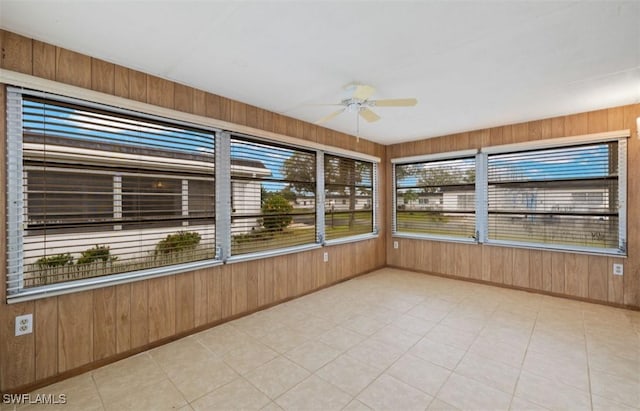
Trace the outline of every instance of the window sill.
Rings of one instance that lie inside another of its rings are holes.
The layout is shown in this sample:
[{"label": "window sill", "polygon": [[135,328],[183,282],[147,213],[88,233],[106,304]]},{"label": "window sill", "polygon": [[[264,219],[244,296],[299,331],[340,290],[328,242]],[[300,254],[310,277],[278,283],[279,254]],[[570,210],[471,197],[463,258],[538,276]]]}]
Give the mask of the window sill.
[{"label": "window sill", "polygon": [[278,249],[239,255],[233,256],[226,259],[225,263],[234,263],[254,260],[259,259],[272,257],[289,254],[312,250],[321,248],[321,244],[313,243],[315,244],[310,244]]},{"label": "window sill", "polygon": [[394,238],[401,238],[436,241],[451,242],[470,244],[476,244],[478,243],[475,238],[454,237],[450,236],[443,236],[426,234],[408,233],[398,233],[393,233],[392,236]]},{"label": "window sill", "polygon": [[333,239],[325,241],[324,246],[331,246],[349,243],[369,240],[378,238],[380,236],[376,233],[368,233],[366,234],[357,235],[351,236],[347,236],[340,238]]},{"label": "window sill", "polygon": [[207,260],[177,265],[162,267],[125,273],[117,274],[101,277],[96,277],[61,283],[29,288],[8,296],[7,303],[15,303],[51,297],[55,296],[101,288],[143,280],[161,277],[206,268],[214,267],[222,264],[221,260]]},{"label": "window sill", "polygon": [[626,258],[628,255],[617,249],[605,249],[599,248],[562,246],[560,245],[548,245],[537,243],[518,242],[512,241],[488,240],[482,244],[490,246],[495,246],[517,248],[525,249],[568,253],[601,256],[610,256],[622,258]]}]

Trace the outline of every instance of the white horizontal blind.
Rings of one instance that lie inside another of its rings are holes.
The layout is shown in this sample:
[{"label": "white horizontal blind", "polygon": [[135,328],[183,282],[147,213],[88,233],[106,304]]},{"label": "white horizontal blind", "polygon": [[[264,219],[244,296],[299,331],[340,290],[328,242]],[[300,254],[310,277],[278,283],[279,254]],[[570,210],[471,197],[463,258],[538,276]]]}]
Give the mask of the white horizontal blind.
[{"label": "white horizontal blind", "polygon": [[572,248],[577,247],[600,249],[619,249],[619,189],[618,172],[620,160],[617,141],[590,143],[568,147],[533,150],[488,155],[488,240],[541,244]]},{"label": "white horizontal blind", "polygon": [[273,144],[241,136],[232,135],[230,146],[231,170],[231,255],[240,255],[316,243],[316,156],[314,152],[283,145]]},{"label": "white horizontal blind", "polygon": [[356,235],[372,233],[374,228],[374,221],[373,211],[374,207],[373,190],[373,163],[334,155],[324,154],[325,211],[325,238],[329,240]]},{"label": "white horizontal blind", "polygon": [[474,238],[476,229],[475,216],[475,157],[461,158],[401,164],[395,164],[395,233],[420,234],[460,238]]},{"label": "white horizontal blind", "polygon": [[24,288],[215,258],[214,137],[212,132],[166,122],[113,112],[107,107],[102,109],[37,97],[24,94],[22,112],[24,223]]}]

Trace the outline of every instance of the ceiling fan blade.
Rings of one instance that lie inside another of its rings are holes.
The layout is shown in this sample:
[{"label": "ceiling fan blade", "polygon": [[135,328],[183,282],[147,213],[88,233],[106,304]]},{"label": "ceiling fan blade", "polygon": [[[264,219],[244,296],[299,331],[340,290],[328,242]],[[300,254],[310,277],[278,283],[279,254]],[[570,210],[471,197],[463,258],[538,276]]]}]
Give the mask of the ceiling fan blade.
[{"label": "ceiling fan blade", "polygon": [[371,86],[367,85],[357,85],[355,90],[353,94],[353,98],[356,99],[362,100],[366,100],[374,94],[375,90],[376,89]]},{"label": "ceiling fan blade", "polygon": [[359,115],[368,122],[373,122],[378,121],[381,117],[369,109],[368,108],[364,108],[359,111]]},{"label": "ceiling fan blade", "polygon": [[405,98],[401,99],[393,99],[373,100],[368,102],[373,106],[378,106],[383,107],[385,106],[390,107],[394,107],[415,106],[417,103],[417,99],[413,98]]},{"label": "ceiling fan blade", "polygon": [[331,120],[340,114],[345,111],[346,108],[343,108],[330,114],[314,122],[314,124],[322,124],[327,122]]}]

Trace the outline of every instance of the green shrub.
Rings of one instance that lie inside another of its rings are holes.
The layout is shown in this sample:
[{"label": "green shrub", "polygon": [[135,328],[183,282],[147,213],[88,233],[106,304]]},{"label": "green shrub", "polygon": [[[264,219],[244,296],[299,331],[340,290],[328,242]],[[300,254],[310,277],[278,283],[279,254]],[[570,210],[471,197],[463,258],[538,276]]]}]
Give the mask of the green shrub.
[{"label": "green shrub", "polygon": [[74,257],[71,256],[70,253],[65,253],[63,254],[59,254],[47,257],[43,257],[37,260],[36,263],[41,269],[46,268],[55,267],[59,267],[73,264]]},{"label": "green shrub", "polygon": [[155,254],[168,254],[181,252],[183,251],[195,249],[201,240],[200,234],[196,232],[190,232],[187,231],[174,234],[170,234],[156,245]]},{"label": "green shrub", "polygon": [[293,207],[286,198],[280,195],[276,194],[270,196],[263,202],[262,211],[264,215],[261,222],[265,229],[271,231],[281,231],[289,225],[292,221],[292,216],[286,214],[292,211]]},{"label": "green shrub", "polygon": [[94,247],[86,250],[81,253],[81,257],[78,259],[77,264],[88,264],[96,262],[103,262],[103,263],[115,261],[118,258],[111,255],[109,246],[101,246],[97,245]]}]

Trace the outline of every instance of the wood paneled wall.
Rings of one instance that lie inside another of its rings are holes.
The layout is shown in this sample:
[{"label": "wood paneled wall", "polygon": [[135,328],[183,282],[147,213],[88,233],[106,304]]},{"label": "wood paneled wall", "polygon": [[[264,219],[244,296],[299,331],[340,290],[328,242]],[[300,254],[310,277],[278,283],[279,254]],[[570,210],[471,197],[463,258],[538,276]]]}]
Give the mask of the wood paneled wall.
[{"label": "wood paneled wall", "polygon": [[[628,141],[628,195],[627,199],[628,221],[628,258],[612,257],[506,247],[396,238],[387,238],[387,263],[391,266],[476,280],[602,302],[627,305],[640,308],[640,189],[640,140],[637,135],[636,118],[640,116],[640,104],[625,106],[451,135],[394,145],[387,147],[387,165],[391,158],[477,148],[489,146],[626,129],[631,129],[631,136]],[[624,276],[613,276],[612,263],[624,264]],[[399,249],[393,249],[393,241],[398,241]],[[391,191],[387,195],[387,203],[391,204]],[[392,211],[389,206],[387,217],[390,221]],[[387,184],[391,184],[391,178],[388,172]]]},{"label": "wood paneled wall", "polygon": [[[385,223],[381,222],[381,236],[377,239],[328,247],[322,249],[241,263],[236,263],[192,272],[11,305],[0,303],[0,391],[15,390],[100,361],[104,362],[170,337],[288,299],[385,265]],[[319,127],[212,94],[4,31],[0,31],[1,67],[7,69],[177,110],[218,119],[278,133],[305,140],[384,157],[385,147],[371,142]],[[26,313],[34,313],[34,333],[19,337],[14,336],[14,317]],[[5,235],[0,235],[0,295],[5,296],[6,260]],[[5,115],[0,117],[0,155],[5,158]],[[5,88],[0,86],[0,112],[5,113]],[[386,175],[382,168],[379,191],[385,193]],[[5,190],[0,190],[0,208],[5,209]],[[0,168],[0,183],[5,187],[5,166]],[[5,218],[0,218],[0,232],[6,233]],[[329,251],[329,263],[323,263],[322,254]],[[386,217],[385,202],[381,197],[381,211]]]}]

